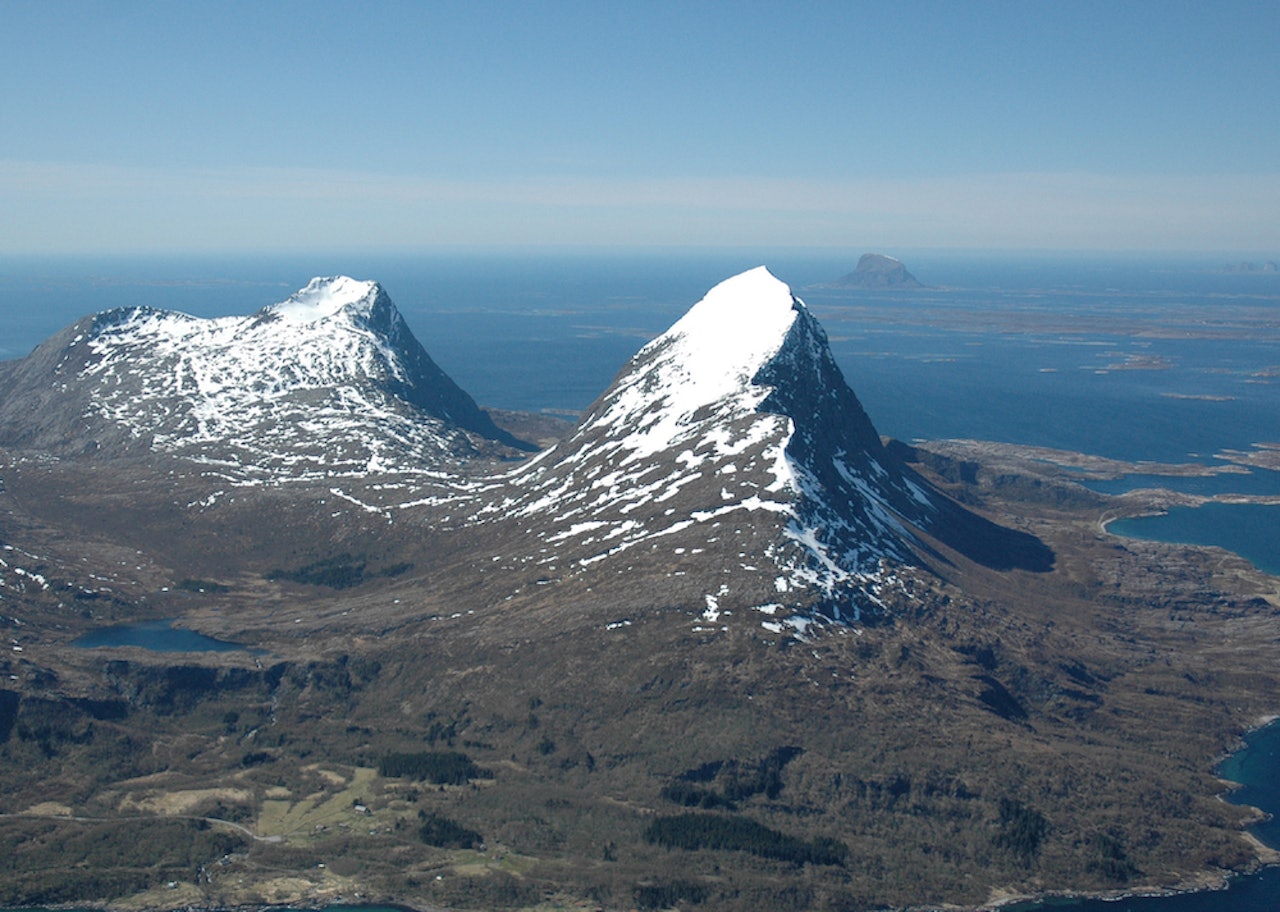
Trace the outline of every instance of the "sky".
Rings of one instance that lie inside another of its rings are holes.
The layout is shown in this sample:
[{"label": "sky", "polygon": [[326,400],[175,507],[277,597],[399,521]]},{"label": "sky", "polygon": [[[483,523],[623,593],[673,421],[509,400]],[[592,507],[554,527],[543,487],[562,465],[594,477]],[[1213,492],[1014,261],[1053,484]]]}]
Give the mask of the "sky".
[{"label": "sky", "polygon": [[1280,2],[1111,0],[1107,2],[722,2],[691,0],[512,2],[176,2],[0,0],[0,254],[564,246],[746,246],[1177,251],[1280,255]]}]

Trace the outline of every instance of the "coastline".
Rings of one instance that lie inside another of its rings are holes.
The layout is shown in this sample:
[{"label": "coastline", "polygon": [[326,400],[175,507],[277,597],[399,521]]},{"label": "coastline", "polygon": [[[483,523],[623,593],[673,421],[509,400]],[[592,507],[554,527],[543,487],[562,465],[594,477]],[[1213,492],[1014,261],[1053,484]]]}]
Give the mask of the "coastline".
[{"label": "coastline", "polygon": [[[1118,899],[1127,896],[1147,897],[1206,892],[1224,888],[1238,875],[1249,873],[1274,862],[1263,860],[1268,857],[1265,852],[1260,852],[1258,864],[1240,870],[1220,871],[1209,869],[1199,874],[1193,871],[1187,873],[1186,887],[1168,886],[1160,888],[1154,892],[1138,888],[1129,888],[1119,891],[1114,890],[1097,893],[1066,894],[1078,898]],[[314,904],[304,903],[300,905],[284,904],[247,904],[243,906],[203,906],[198,903],[199,893],[194,892],[197,902],[188,908],[194,909],[207,908],[246,910],[252,909],[273,912],[283,909],[317,909],[334,908],[329,903],[337,902],[334,898],[335,892],[330,885],[322,884],[323,890],[315,891],[323,895],[313,897]],[[165,895],[163,883],[152,890],[150,897],[145,897],[157,904],[123,905],[105,907],[122,912],[139,912],[153,910],[157,912],[169,912],[174,908],[174,904],[164,904]],[[1226,731],[1224,740],[1218,740],[1225,733],[1218,730],[1212,743],[1199,744],[1190,760],[1199,769],[1198,756],[1207,756],[1221,749],[1221,745],[1230,743],[1230,732]],[[1020,902],[1042,902],[1063,896],[1065,894],[1045,893],[1029,893],[1024,896],[1015,897],[1002,901],[1002,905]],[[418,906],[400,903],[386,903],[377,907],[404,909],[413,912],[435,912],[441,907],[433,906]],[[1215,783],[1210,779],[1203,783],[1205,787],[1198,793],[1208,801],[1214,793]],[[1233,864],[1242,864],[1250,852],[1243,850],[1231,860]],[[1174,494],[1177,492],[1166,492],[1159,488],[1151,488],[1146,493],[1155,497],[1163,493]],[[1244,721],[1242,712],[1239,716],[1233,716],[1229,724],[1232,728]],[[1178,864],[1166,864],[1163,870],[1170,872],[1178,871]],[[972,910],[991,908],[987,904],[963,907]],[[86,908],[99,909],[103,906],[81,905],[66,908]],[[1142,814],[1140,812],[1128,815],[1142,823]],[[967,896],[969,902],[975,901],[976,892]],[[1186,858],[1189,862],[1200,860],[1187,854]],[[1199,498],[1199,502],[1207,502],[1216,498]],[[1062,472],[1057,477],[1070,478],[1069,474]],[[1275,596],[1269,593],[1266,597],[1275,603]],[[1229,790],[1221,800],[1227,801],[1230,794]],[[1249,834],[1245,833],[1245,839],[1254,842]],[[305,895],[305,891],[299,890],[297,895]],[[344,895],[351,896],[351,891],[344,891]],[[1250,709],[1261,708],[1255,703]],[[962,908],[948,905],[944,908]],[[1224,779],[1224,787],[1229,784]],[[1101,527],[1106,531],[1106,524]],[[1265,724],[1265,719],[1258,727]],[[1028,878],[1033,884],[1034,879]]]},{"label": "coastline", "polygon": [[[1037,912],[1045,903],[1070,902],[1092,902],[1113,903],[1128,900],[1149,900],[1156,901],[1178,897],[1224,893],[1229,890],[1234,881],[1256,875],[1273,868],[1280,868],[1280,853],[1270,849],[1276,860],[1260,863],[1242,871],[1206,872],[1201,876],[1171,887],[1140,887],[1111,891],[1055,891],[1034,894],[1002,896],[976,907],[957,908],[957,912],[993,912],[998,909],[1007,912]],[[914,907],[900,912],[937,912],[936,907]]]},{"label": "coastline", "polygon": [[[1234,882],[1280,867],[1280,853],[1246,834],[1245,839],[1256,844],[1265,857],[1247,868],[1236,871],[1206,871],[1168,887],[1138,886],[1119,890],[1093,891],[1054,890],[1024,894],[994,889],[986,902],[976,905],[942,904],[903,907],[889,912],[1030,912],[1038,912],[1047,904],[1097,902],[1110,904],[1127,900],[1159,900],[1227,892]],[[339,898],[331,903],[301,903],[228,905],[191,903],[176,905],[156,905],[75,903],[66,905],[0,908],[0,912],[384,912],[458,912],[455,908],[424,904],[418,905],[401,901],[350,901]],[[522,907],[522,912],[541,907]]]},{"label": "coastline", "polygon": [[[1032,894],[1017,894],[994,891],[988,902],[964,912],[985,912],[992,909],[1021,912],[1034,912],[1046,902],[1079,900],[1086,901],[1116,902],[1131,899],[1156,899],[1205,893],[1226,892],[1234,881],[1260,873],[1270,868],[1280,868],[1280,848],[1268,845],[1250,830],[1254,825],[1272,817],[1274,813],[1251,805],[1242,805],[1230,801],[1229,795],[1246,784],[1220,777],[1226,789],[1218,796],[1220,800],[1242,807],[1252,807],[1259,816],[1245,825],[1238,835],[1253,848],[1254,861],[1240,870],[1208,870],[1188,875],[1186,880],[1169,887],[1142,886],[1110,891],[1054,891]],[[1235,747],[1217,758],[1213,763],[1214,770],[1247,747],[1246,737],[1280,721],[1280,714],[1264,714],[1240,734]]]}]

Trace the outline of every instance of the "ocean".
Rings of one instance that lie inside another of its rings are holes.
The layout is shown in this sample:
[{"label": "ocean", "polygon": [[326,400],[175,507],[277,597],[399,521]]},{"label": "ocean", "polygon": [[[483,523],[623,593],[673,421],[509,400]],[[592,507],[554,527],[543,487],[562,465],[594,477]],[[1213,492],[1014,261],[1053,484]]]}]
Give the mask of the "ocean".
[{"label": "ocean", "polygon": [[971,254],[926,251],[902,257],[927,288],[915,291],[853,292],[817,287],[851,271],[858,256],[830,251],[724,251],[614,253],[359,255],[211,258],[0,258],[0,359],[16,358],[82,315],[117,306],[145,305],[205,316],[244,314],[284,298],[315,275],[344,274],[380,280],[432,357],[484,406],[574,413],[586,407],[644,341],[663,331],[717,281],[763,262],[809,304],[828,332],[836,358],[880,432],[904,439],[967,437],[1062,448],[1130,460],[1185,461],[1280,438],[1280,273],[1223,272],[1223,258],[1185,259]]},{"label": "ocean", "polygon": [[[113,307],[143,305],[207,316],[246,314],[284,298],[318,274],[380,280],[434,360],[484,406],[574,415],[586,408],[644,342],[663,331],[719,280],[763,263],[805,300],[827,330],[835,357],[880,433],[910,441],[962,437],[1057,448],[1130,461],[1222,463],[1217,454],[1256,452],[1259,445],[1280,446],[1280,273],[1235,269],[1227,257],[895,251],[926,289],[854,292],[822,286],[853,270],[861,251],[783,250],[650,250],[631,252],[464,251],[387,255],[366,253],[218,257],[0,258],[0,359],[18,358],[78,317]],[[1264,570],[1280,574],[1280,506],[1218,504],[1126,523],[1125,534],[1234,547]],[[1242,880],[1226,893],[1067,906],[1109,912],[1242,912],[1276,908],[1280,877],[1274,870]],[[1254,469],[1251,473],[1155,482],[1199,493],[1280,495],[1280,472]],[[1112,493],[1153,482],[1137,475],[1101,486]]]},{"label": "ocean", "polygon": [[[318,274],[380,280],[432,357],[483,406],[574,415],[586,408],[638,348],[671,325],[717,281],[763,263],[805,300],[827,329],[834,355],[880,433],[905,440],[965,437],[1077,451],[1129,461],[1222,463],[1215,455],[1280,444],[1280,272],[1243,270],[1223,257],[1015,254],[912,251],[900,255],[926,288],[873,292],[822,287],[854,269],[858,255],[846,251],[724,249],[615,252],[464,251],[389,255],[362,253],[257,256],[44,258],[0,258],[0,359],[16,358],[81,316],[114,307],[144,305],[204,316],[246,314],[284,298]],[[1280,506],[1214,504],[1212,510],[1185,510],[1115,526],[1122,534],[1250,549],[1244,556],[1274,573],[1280,556]],[[1112,493],[1150,483],[1205,494],[1280,495],[1280,472],[1256,468],[1249,473],[1186,479],[1136,477],[1092,485]]]}]

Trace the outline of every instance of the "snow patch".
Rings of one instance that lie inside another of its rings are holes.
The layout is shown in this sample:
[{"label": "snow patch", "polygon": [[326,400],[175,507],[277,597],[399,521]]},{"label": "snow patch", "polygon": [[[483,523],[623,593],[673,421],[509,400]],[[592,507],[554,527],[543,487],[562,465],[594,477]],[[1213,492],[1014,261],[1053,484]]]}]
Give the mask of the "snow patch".
[{"label": "snow patch", "polygon": [[372,304],[381,289],[376,282],[356,280],[346,276],[324,278],[314,278],[302,289],[283,302],[267,307],[264,311],[277,315],[287,321],[297,323],[310,323],[332,317],[346,310],[367,317]]}]

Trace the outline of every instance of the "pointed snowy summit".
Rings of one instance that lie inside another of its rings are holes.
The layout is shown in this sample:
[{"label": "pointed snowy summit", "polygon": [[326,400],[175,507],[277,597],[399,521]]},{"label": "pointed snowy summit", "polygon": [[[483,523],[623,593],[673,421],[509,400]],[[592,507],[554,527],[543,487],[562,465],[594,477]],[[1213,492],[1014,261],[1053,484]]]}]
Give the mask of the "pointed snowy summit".
[{"label": "pointed snowy summit", "polygon": [[747,602],[780,599],[797,611],[856,619],[869,604],[869,593],[891,575],[885,561],[902,564],[915,558],[915,540],[903,521],[936,510],[930,494],[887,456],[879,438],[836,365],[820,325],[786,285],[761,266],[719,283],[674,326],[642,349],[583,418],[574,434],[518,471],[503,513],[525,518],[530,531],[561,546],[541,562],[575,560],[584,568],[605,561],[625,567],[640,554],[703,552],[708,541],[728,541],[741,566],[734,579]]},{"label": "pointed snowy summit", "polygon": [[954,540],[995,527],[952,503],[886,448],[837,366],[821,326],[789,288],[761,266],[720,283],[666,332],[641,349],[584,417],[572,435],[511,474],[507,496],[489,507],[494,520],[523,522],[522,539],[539,544],[538,552],[518,560],[560,572],[632,575],[684,563],[700,553],[727,575],[703,596],[720,607],[758,608],[771,618],[763,623],[803,628],[817,620],[855,620],[879,611],[883,594],[898,583],[898,567],[920,565],[929,548],[920,532]]},{"label": "pointed snowy summit", "polygon": [[639,352],[609,390],[590,408],[581,429],[603,431],[612,426],[617,444],[632,451],[628,462],[668,449],[707,429],[708,409],[724,420],[759,411],[771,388],[755,382],[759,372],[783,351],[798,321],[807,318],[807,311],[784,284],[762,266],[721,282],[670,329]]},{"label": "pointed snowy summit", "polygon": [[662,360],[683,385],[682,395],[687,397],[687,404],[708,403],[739,390],[754,377],[755,373],[777,353],[797,317],[801,305],[792,295],[788,286],[773,276],[766,267],[761,266],[719,283],[663,336],[669,341]]}]

